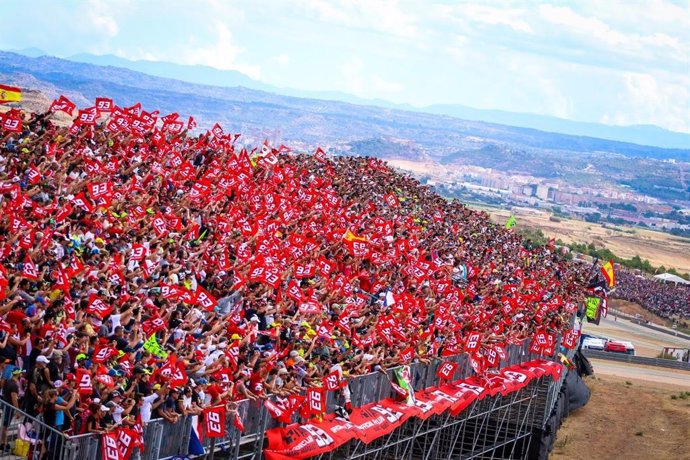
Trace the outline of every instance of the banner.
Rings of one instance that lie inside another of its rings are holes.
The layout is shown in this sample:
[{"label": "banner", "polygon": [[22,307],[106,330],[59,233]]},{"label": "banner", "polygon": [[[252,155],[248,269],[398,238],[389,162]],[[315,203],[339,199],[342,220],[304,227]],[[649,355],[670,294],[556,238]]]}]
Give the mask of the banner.
[{"label": "banner", "polygon": [[448,412],[455,416],[460,414],[474,402],[500,393],[504,396],[524,388],[532,381],[547,375],[555,380],[559,378],[564,367],[558,362],[537,359],[494,372],[489,373],[480,381],[478,377],[472,377],[416,392],[414,404],[386,399],[354,409],[348,420],[331,413],[319,419],[313,419],[304,425],[292,424],[286,427],[276,428],[267,431],[268,446],[264,451],[264,455],[267,460],[287,460],[304,459],[332,451],[343,444],[353,439],[358,439],[365,443],[369,443],[382,436],[389,434],[413,416],[425,421],[432,416]]}]

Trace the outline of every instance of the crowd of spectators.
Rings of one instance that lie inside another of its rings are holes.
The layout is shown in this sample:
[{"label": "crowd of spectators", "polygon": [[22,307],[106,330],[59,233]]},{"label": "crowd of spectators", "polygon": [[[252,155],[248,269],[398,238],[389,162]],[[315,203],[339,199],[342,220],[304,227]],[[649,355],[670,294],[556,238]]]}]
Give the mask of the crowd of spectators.
[{"label": "crowd of spectators", "polygon": [[[296,394],[334,374],[340,379],[413,361],[468,352],[478,374],[496,365],[505,345],[532,338],[536,332],[556,334],[568,327],[568,319],[584,298],[585,275],[550,246],[530,247],[512,230],[491,223],[487,215],[440,197],[411,177],[391,170],[382,160],[362,157],[326,157],[320,149],[314,154],[299,154],[265,145],[247,152],[236,136],[217,129],[204,134],[174,133],[159,124],[144,131],[125,128],[148,114],[137,108],[118,112],[129,124],[86,123],[62,127],[52,122],[53,113],[22,114],[22,132],[0,132],[0,352],[4,402],[70,433],[100,433],[117,425],[140,426],[159,416],[174,424],[185,414],[198,414],[205,406],[276,395]],[[6,409],[2,426],[7,427],[15,414]]]},{"label": "crowd of spectators", "polygon": [[664,282],[642,274],[637,274],[621,268],[616,274],[617,281],[615,290],[611,292],[611,297],[637,303],[646,309],[663,318],[686,320],[690,319],[690,286],[671,282]]}]

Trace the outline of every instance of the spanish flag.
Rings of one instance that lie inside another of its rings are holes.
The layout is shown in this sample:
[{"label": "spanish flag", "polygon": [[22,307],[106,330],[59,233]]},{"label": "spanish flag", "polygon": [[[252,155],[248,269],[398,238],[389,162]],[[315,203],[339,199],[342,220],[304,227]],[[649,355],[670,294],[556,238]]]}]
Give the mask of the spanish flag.
[{"label": "spanish flag", "polygon": [[613,261],[609,260],[607,263],[602,266],[601,270],[607,282],[609,287],[613,287],[615,283],[615,278]]},{"label": "spanish flag", "polygon": [[343,236],[343,240],[347,242],[359,241],[362,242],[367,241],[365,237],[358,236],[355,234],[348,228],[344,235]]},{"label": "spanish flag", "polygon": [[21,88],[0,84],[0,103],[13,102],[17,102],[21,101]]}]

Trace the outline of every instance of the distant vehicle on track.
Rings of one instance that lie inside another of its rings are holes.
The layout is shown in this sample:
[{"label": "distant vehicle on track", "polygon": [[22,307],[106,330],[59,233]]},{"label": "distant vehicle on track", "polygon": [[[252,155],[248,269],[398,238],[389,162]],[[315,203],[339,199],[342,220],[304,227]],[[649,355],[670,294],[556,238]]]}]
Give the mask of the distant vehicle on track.
[{"label": "distant vehicle on track", "polygon": [[603,351],[605,348],[606,342],[604,339],[593,337],[586,337],[582,342],[582,349],[596,350]]},{"label": "distant vehicle on track", "polygon": [[626,354],[628,353],[626,345],[620,342],[616,341],[607,341],[605,345],[604,350],[608,352],[613,352]]}]

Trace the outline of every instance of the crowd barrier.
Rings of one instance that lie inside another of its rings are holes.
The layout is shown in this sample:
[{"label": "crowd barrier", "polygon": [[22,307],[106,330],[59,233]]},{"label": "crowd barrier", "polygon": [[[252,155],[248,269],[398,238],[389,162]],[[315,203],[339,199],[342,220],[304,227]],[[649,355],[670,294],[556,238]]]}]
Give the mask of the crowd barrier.
[{"label": "crowd barrier", "polygon": [[[398,440],[382,439],[363,447],[353,443],[341,447],[322,458],[371,458],[379,450],[405,446],[405,455],[427,449],[414,443],[431,442],[424,437],[447,439],[455,446],[435,447],[439,452],[455,452],[456,447],[462,452],[482,452],[481,443],[487,449],[510,445],[514,450],[521,439],[528,439],[533,426],[544,425],[560,388],[560,382],[539,382],[533,383],[512,395],[488,398],[473,405],[458,417],[438,416],[425,421],[409,421],[394,433]],[[238,412],[246,431],[242,434],[234,427],[232,417],[227,417],[226,437],[217,439],[213,445],[210,439],[200,439],[205,452],[210,453],[212,446],[217,454],[230,459],[262,459],[265,431],[280,425],[269,414],[261,401],[238,401]],[[1,411],[15,410],[18,416],[10,427],[8,439],[12,445],[19,435],[18,420],[30,420],[35,426],[37,439],[50,439],[53,450],[46,460],[91,460],[100,458],[100,436],[90,434],[75,436],[67,436],[44,424],[40,419],[11,408],[0,400]],[[189,455],[189,444],[199,417],[182,417],[175,425],[160,419],[151,420],[144,429],[144,450],[134,452],[134,459],[155,460]],[[349,381],[353,407],[359,407],[394,395],[389,380],[395,380],[394,369],[389,369],[386,374],[379,372],[353,377]],[[432,360],[429,364],[418,362],[410,365],[412,385],[416,391],[441,384],[435,372],[443,362],[449,360],[458,363],[454,380],[467,378],[473,374],[466,354]],[[512,345],[507,348],[507,358],[500,364],[503,368],[539,357],[528,352],[529,342],[520,346]],[[336,406],[344,404],[340,392],[328,392],[327,411],[332,412]],[[463,446],[461,441],[450,439],[461,435],[473,440],[469,446]],[[0,458],[18,458],[10,453],[0,451]],[[292,422],[305,422],[295,413]],[[489,436],[484,441],[480,441],[481,436]],[[446,458],[439,454],[432,458]],[[418,441],[412,442],[415,437],[419,437]]]},{"label": "crowd barrier", "polygon": [[688,340],[690,340],[690,335],[685,334],[674,329],[670,329],[653,323],[648,323],[643,319],[623,312],[615,309],[609,309],[609,315],[617,316],[622,318],[627,319],[634,323],[646,328],[661,332],[665,334],[670,335]]},{"label": "crowd barrier", "polygon": [[602,359],[639,365],[645,365],[675,369],[680,370],[690,371],[690,363],[679,361],[672,359],[664,359],[644,357],[628,355],[623,353],[608,352],[595,350],[587,350],[582,351],[589,358]]}]

